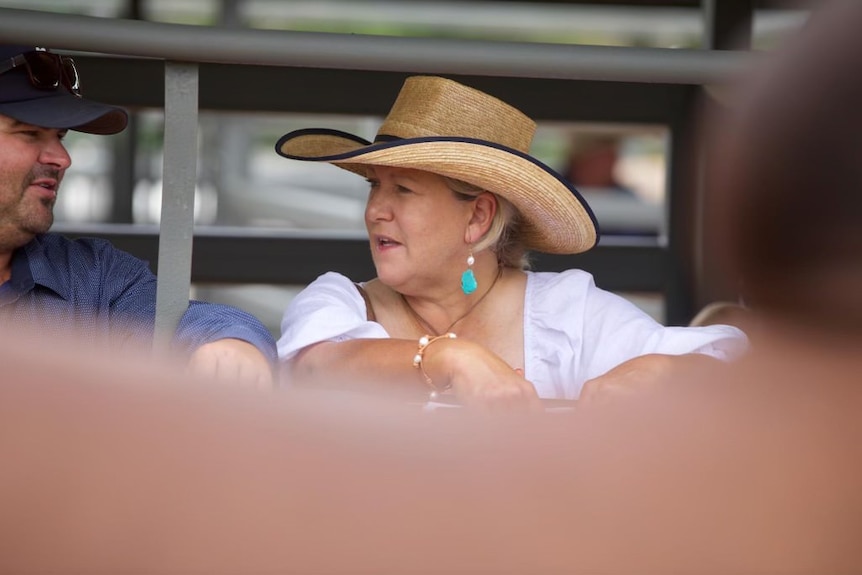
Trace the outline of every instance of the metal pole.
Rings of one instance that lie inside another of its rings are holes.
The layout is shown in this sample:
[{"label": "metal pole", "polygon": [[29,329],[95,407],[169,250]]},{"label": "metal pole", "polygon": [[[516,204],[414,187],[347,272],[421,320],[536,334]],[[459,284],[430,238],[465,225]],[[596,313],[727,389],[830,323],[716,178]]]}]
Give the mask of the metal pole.
[{"label": "metal pole", "polygon": [[[111,177],[113,190],[110,223],[133,223],[133,193],[135,182],[135,163],[138,135],[138,116],[136,112],[130,111],[128,124],[123,133],[114,137],[112,149],[113,159],[111,163]],[[125,11],[125,17],[135,20],[143,19],[141,0],[127,0],[127,5]]]},{"label": "metal pole", "polygon": [[705,32],[703,47],[710,50],[727,50],[732,49],[741,50],[750,49],[752,42],[752,36],[754,12],[754,0],[702,0],[703,15],[705,22],[704,28]]},{"label": "metal pole", "polygon": [[157,292],[155,330],[155,347],[157,351],[166,351],[182,315],[188,307],[190,285],[196,175],[198,119],[198,65],[189,63],[165,62],[165,117],[164,160],[158,267],[159,278]]}]

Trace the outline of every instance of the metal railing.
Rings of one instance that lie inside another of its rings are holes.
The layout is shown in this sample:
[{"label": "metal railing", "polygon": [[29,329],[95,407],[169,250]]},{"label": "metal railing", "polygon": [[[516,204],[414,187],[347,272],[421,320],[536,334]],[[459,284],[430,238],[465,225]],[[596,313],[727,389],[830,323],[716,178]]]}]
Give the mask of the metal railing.
[{"label": "metal railing", "polygon": [[163,341],[172,333],[186,304],[189,289],[193,232],[192,212],[197,153],[195,136],[198,117],[198,63],[307,67],[311,68],[457,74],[529,78],[702,85],[720,81],[741,71],[751,61],[749,53],[682,49],[636,48],[370,36],[194,26],[92,17],[0,8],[0,42],[39,45],[66,50],[158,59],[165,61],[165,108],[166,114],[163,197],[158,260],[157,337]]},{"label": "metal railing", "polygon": [[492,75],[516,77],[701,84],[716,82],[741,69],[748,57],[736,52],[683,49],[641,48],[395,37],[210,27],[103,18],[0,8],[0,33],[6,42],[42,44],[83,51],[183,61],[434,73]]}]

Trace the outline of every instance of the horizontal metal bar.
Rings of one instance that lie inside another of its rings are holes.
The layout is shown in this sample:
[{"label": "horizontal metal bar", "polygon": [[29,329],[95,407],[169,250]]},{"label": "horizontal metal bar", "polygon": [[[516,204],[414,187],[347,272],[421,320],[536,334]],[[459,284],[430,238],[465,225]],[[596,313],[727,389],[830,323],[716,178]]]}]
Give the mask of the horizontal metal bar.
[{"label": "horizontal metal bar", "polygon": [[61,49],[186,61],[428,73],[490,75],[494,76],[697,84],[713,83],[738,72],[750,62],[751,54],[729,51],[573,45],[484,41],[444,38],[411,38],[199,26],[116,19],[0,8],[0,33],[6,42],[44,45]]},{"label": "horizontal metal bar", "polygon": [[[261,111],[374,115],[384,116],[407,73],[264,66],[245,66],[234,64],[200,64],[200,106],[202,110]],[[447,75],[509,102],[536,120],[669,124],[681,112],[686,93],[697,87],[681,84],[638,83],[476,76]],[[164,67],[161,61],[148,59],[89,55],[76,57],[85,97],[129,107],[162,107],[164,103]]]},{"label": "horizontal metal bar", "polygon": [[[192,281],[198,283],[306,285],[327,271],[338,271],[358,281],[371,279],[375,274],[367,239],[363,234],[326,232],[313,233],[251,228],[198,227],[195,231],[192,262]],[[666,287],[667,253],[655,239],[623,239],[600,245],[586,253],[570,256],[534,254],[533,269],[537,271],[560,271],[573,268],[583,269],[592,273],[601,287],[615,291],[662,292]],[[70,237],[96,236],[108,239],[118,247],[150,262],[153,271],[157,273],[158,229],[152,226],[102,225],[79,225],[57,224],[53,229]]]}]

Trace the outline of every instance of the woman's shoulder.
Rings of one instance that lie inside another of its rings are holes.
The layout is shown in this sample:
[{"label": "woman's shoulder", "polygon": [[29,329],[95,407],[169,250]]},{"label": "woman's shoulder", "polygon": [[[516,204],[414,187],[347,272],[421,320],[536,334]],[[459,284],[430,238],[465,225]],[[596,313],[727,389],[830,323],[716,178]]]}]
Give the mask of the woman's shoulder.
[{"label": "woman's shoulder", "polygon": [[550,292],[560,291],[564,293],[570,293],[584,291],[591,289],[596,289],[594,278],[591,273],[578,269],[570,269],[558,272],[548,272],[526,271],[528,289],[533,291]]},{"label": "woman's shoulder", "polygon": [[559,272],[546,272],[526,271],[525,315],[532,321],[540,320],[552,326],[565,317],[568,322],[573,317],[581,317],[592,290],[596,290],[592,275],[582,270],[573,269]]},{"label": "woman's shoulder", "polygon": [[362,298],[354,282],[339,272],[326,272],[311,282],[294,297],[291,303],[291,307],[303,307],[310,306],[315,307],[337,302],[352,303]]},{"label": "woman's shoulder", "polygon": [[346,276],[338,272],[330,271],[324,273],[319,276],[308,285],[309,288],[313,286],[318,288],[335,287],[342,287],[354,285],[354,282]]},{"label": "woman's shoulder", "polygon": [[596,318],[618,313],[628,314],[639,312],[638,307],[619,295],[597,286],[591,273],[578,269],[570,269],[558,272],[527,272],[528,276],[526,300],[529,307],[547,314],[561,314],[568,318],[574,313],[585,318]]}]

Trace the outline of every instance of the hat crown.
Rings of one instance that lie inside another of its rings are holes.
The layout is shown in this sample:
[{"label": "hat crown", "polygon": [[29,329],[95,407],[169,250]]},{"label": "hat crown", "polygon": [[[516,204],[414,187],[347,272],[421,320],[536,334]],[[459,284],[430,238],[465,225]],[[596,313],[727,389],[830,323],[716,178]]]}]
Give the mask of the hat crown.
[{"label": "hat crown", "polygon": [[[0,114],[24,123],[47,128],[67,129],[96,134],[112,134],[122,131],[127,125],[128,117],[125,111],[117,107],[88,100],[70,92],[65,81],[58,81],[56,86],[48,89],[34,85],[29,76],[27,70],[30,64],[18,65],[0,74]],[[30,46],[6,44],[0,44],[0,64],[12,65],[9,60],[19,55],[38,50],[50,51],[45,48]],[[52,52],[57,58],[61,55]]]},{"label": "hat crown", "polygon": [[445,78],[425,76],[412,76],[406,80],[396,100],[378,132],[378,137],[417,138],[428,137],[458,137],[476,139],[503,145],[525,153],[529,152],[536,126],[535,122],[515,108],[492,96]]},{"label": "hat crown", "polygon": [[413,76],[406,79],[391,109],[380,128],[374,143],[354,134],[325,128],[296,130],[280,137],[275,150],[284,157],[307,161],[324,161],[366,177],[369,166],[382,166],[423,171],[466,182],[508,200],[519,213],[519,221],[512,230],[513,236],[527,248],[552,253],[578,253],[594,247],[598,238],[596,222],[591,210],[574,187],[557,173],[529,154],[537,124],[517,109],[492,96],[445,78],[426,76]]}]

